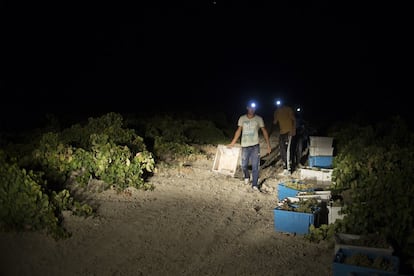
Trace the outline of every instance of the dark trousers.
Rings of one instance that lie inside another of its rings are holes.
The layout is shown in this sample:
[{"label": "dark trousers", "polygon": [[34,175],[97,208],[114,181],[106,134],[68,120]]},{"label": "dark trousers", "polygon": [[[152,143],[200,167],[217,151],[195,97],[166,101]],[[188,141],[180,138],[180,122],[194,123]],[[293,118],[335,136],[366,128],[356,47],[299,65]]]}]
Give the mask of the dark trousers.
[{"label": "dark trousers", "polygon": [[303,149],[304,147],[303,145],[304,141],[302,136],[298,134],[296,134],[296,135],[292,137],[291,144],[291,166],[293,170],[301,163]]},{"label": "dark trousers", "polygon": [[[279,146],[281,159],[283,162],[283,168],[286,169],[287,169],[288,162],[287,157],[287,152],[289,140],[289,134],[287,133],[285,134],[280,134],[279,137]],[[292,148],[293,147],[289,148],[292,149]],[[290,151],[291,153],[293,152],[291,151]],[[292,154],[289,155],[292,156]]]}]

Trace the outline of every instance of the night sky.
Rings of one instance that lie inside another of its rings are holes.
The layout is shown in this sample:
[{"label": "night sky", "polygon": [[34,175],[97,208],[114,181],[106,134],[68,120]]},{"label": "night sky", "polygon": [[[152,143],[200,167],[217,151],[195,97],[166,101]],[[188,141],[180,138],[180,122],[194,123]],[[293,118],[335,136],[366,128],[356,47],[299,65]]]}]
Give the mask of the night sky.
[{"label": "night sky", "polygon": [[217,0],[216,5],[209,1],[201,8],[137,8],[135,17],[131,19],[113,16],[97,16],[63,17],[58,13],[51,16],[26,17],[17,13],[7,21],[1,38],[6,49],[2,51],[3,68],[0,80],[2,117],[2,127],[25,122],[21,118],[37,118],[49,113],[80,117],[113,111],[121,113],[171,111],[223,112],[230,115],[231,120],[244,113],[247,100],[256,100],[259,106],[257,112],[270,121],[274,108],[274,99],[281,98],[291,105],[301,105],[307,118],[332,123],[359,115],[371,120],[397,114],[409,118],[411,84],[408,80],[412,65],[409,61],[411,33],[407,8],[402,6],[334,6],[328,3],[317,5],[311,3],[297,7],[248,6],[247,2],[233,6],[223,1]]}]

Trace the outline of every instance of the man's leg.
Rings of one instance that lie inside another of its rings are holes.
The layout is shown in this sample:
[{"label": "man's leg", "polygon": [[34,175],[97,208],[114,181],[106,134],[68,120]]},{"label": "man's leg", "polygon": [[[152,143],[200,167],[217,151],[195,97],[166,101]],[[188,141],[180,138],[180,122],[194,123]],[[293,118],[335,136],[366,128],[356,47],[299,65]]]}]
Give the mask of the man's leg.
[{"label": "man's leg", "polygon": [[280,134],[279,139],[279,144],[281,160],[283,161],[283,169],[287,169],[287,155],[288,139],[288,135],[287,133],[285,134]]},{"label": "man's leg", "polygon": [[259,172],[260,160],[260,145],[256,145],[250,148],[252,149],[251,151],[252,169],[252,185],[254,188],[254,186],[258,187]]},{"label": "man's leg", "polygon": [[298,145],[298,136],[296,135],[294,136],[292,136],[291,141],[291,161],[291,171],[293,171],[297,168],[298,164],[298,157],[297,153]]},{"label": "man's leg", "polygon": [[292,136],[288,136],[288,140],[287,153],[287,162],[286,160],[287,166],[287,171],[290,173],[292,170],[291,166],[292,164],[292,153],[291,155],[292,151],[291,146]]},{"label": "man's leg", "polygon": [[297,136],[296,141],[297,141],[296,146],[296,154],[295,152],[296,157],[296,161],[295,163],[297,167],[301,165],[302,158],[303,146],[303,137],[301,136]]},{"label": "man's leg", "polygon": [[250,152],[248,147],[243,147],[242,150],[242,155],[241,166],[244,178],[245,179],[250,179],[250,173],[248,169],[249,163]]}]

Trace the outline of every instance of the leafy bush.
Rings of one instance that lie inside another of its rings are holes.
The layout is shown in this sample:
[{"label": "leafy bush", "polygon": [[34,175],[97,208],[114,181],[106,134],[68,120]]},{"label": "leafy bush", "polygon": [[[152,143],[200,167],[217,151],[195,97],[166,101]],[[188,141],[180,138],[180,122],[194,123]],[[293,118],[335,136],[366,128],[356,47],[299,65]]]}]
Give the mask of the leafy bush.
[{"label": "leafy bush", "polygon": [[[121,189],[132,187],[147,189],[153,189],[152,185],[145,183],[145,179],[155,169],[155,162],[151,153],[147,151],[142,138],[136,135],[134,131],[129,129],[123,129],[122,124],[122,116],[111,113],[96,119],[90,118],[88,124],[83,127],[76,125],[59,133],[45,133],[42,138],[38,147],[34,152],[34,158],[43,170],[48,172],[48,177],[56,181],[62,182],[68,178],[69,174],[75,171],[80,171],[76,179],[79,183],[86,185],[91,178],[99,179],[116,186]],[[137,150],[134,154],[129,147],[129,146]]]},{"label": "leafy bush", "polygon": [[18,231],[33,230],[31,231],[45,230],[57,239],[60,238],[68,237],[69,233],[61,226],[61,222],[58,218],[57,214],[61,211],[49,198],[44,189],[44,185],[37,184],[41,179],[40,175],[36,175],[33,171],[27,171],[18,167],[16,163],[6,161],[5,154],[1,150],[0,155],[0,183],[3,183],[0,187],[0,229],[8,231],[14,230]]},{"label": "leafy bush", "polygon": [[332,179],[338,189],[349,189],[351,196],[351,201],[342,209],[346,215],[343,222],[341,231],[354,234],[361,234],[378,233],[388,239],[399,248],[407,246],[408,236],[413,235],[414,223],[414,170],[414,135],[409,130],[406,125],[398,116],[372,126],[364,126],[353,124],[332,130],[331,136],[335,137],[337,144],[337,154],[334,159],[334,167]]}]

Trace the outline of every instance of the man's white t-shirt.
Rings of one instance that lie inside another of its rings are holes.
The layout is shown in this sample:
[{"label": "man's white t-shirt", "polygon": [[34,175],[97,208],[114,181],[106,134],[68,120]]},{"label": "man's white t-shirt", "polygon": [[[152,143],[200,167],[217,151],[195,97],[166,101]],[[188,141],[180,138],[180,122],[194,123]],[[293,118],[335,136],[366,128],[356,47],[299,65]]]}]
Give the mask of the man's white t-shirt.
[{"label": "man's white t-shirt", "polygon": [[241,115],[238,121],[238,126],[242,126],[241,142],[241,146],[244,147],[253,146],[259,144],[259,137],[258,132],[260,128],[264,127],[264,122],[262,117],[258,115],[253,116],[255,117],[250,118],[249,119],[247,115]]}]

